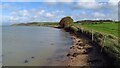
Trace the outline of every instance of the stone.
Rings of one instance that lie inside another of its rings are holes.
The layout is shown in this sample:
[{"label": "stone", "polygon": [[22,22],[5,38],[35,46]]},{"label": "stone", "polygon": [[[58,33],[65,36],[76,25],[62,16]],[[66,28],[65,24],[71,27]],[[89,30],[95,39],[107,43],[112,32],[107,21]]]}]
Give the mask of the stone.
[{"label": "stone", "polygon": [[79,46],[76,47],[79,49],[83,49],[85,47]]},{"label": "stone", "polygon": [[70,52],[69,54],[68,52],[67,56],[71,56]]},{"label": "stone", "polygon": [[76,45],[79,45],[79,43],[76,43]]},{"label": "stone", "polygon": [[85,44],[84,43],[80,43],[79,46],[85,46]]},{"label": "stone", "polygon": [[69,48],[72,49],[72,47]]},{"label": "stone", "polygon": [[81,40],[78,40],[78,42],[81,42]]},{"label": "stone", "polygon": [[86,49],[81,49],[76,52],[79,54],[87,54],[88,53]]},{"label": "stone", "polygon": [[36,57],[31,57],[32,59]]},{"label": "stone", "polygon": [[25,60],[24,63],[28,63],[28,60]]},{"label": "stone", "polygon": [[88,54],[88,53],[85,49],[82,54]]},{"label": "stone", "polygon": [[70,49],[75,49],[75,46],[71,46]]},{"label": "stone", "polygon": [[72,53],[74,54],[71,56],[76,57],[80,54],[78,53]]}]

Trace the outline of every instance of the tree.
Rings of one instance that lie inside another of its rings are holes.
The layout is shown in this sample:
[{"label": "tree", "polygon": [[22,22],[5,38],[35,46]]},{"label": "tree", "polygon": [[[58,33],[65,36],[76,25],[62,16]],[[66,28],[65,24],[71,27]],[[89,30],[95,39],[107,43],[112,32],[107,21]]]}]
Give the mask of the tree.
[{"label": "tree", "polygon": [[63,27],[67,27],[73,24],[73,19],[69,16],[62,18],[59,23],[60,27],[65,28]]}]

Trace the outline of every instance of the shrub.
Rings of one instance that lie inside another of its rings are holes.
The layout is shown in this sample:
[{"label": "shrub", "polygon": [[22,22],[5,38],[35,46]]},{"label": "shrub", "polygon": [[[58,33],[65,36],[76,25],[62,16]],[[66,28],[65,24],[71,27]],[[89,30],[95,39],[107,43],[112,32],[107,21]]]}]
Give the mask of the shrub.
[{"label": "shrub", "polygon": [[71,17],[67,16],[67,17],[62,18],[59,23],[60,27],[64,28],[67,27],[68,27],[73,24],[73,19]]}]

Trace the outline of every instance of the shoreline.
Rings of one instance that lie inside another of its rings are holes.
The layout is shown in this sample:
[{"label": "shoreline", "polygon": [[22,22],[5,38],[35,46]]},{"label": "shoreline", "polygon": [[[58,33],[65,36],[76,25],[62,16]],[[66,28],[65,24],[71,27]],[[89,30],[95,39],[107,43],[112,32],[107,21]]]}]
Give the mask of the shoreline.
[{"label": "shoreline", "polygon": [[57,64],[58,65],[52,65],[55,66],[66,66],[70,67],[74,66],[87,67],[87,68],[96,66],[99,67],[103,67],[103,66],[107,67],[114,66],[112,61],[110,57],[109,59],[108,57],[105,53],[101,52],[101,48],[97,45],[94,45],[84,37],[80,36],[78,36],[73,33],[72,34],[69,32],[71,36],[71,38],[73,41],[73,45],[70,46],[69,49],[68,53],[67,53],[65,58],[64,61],[63,61],[59,63],[59,60]]}]

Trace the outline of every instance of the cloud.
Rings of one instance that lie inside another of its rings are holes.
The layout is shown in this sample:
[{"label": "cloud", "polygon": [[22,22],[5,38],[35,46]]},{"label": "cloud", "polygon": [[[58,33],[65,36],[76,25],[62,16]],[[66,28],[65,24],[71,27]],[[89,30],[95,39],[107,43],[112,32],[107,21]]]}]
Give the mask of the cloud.
[{"label": "cloud", "polygon": [[77,0],[77,2],[97,2],[94,0]]},{"label": "cloud", "polygon": [[74,7],[79,8],[90,9],[94,9],[99,8],[100,4],[99,6],[96,2],[79,2],[78,1],[77,6]]},{"label": "cloud", "polygon": [[2,0],[2,2],[42,2],[42,0]]},{"label": "cloud", "polygon": [[51,13],[46,13],[46,16],[48,17],[52,17],[55,16]]},{"label": "cloud", "polygon": [[[40,6],[44,7],[42,8],[36,8],[22,9],[17,9],[21,7],[19,7],[11,6],[10,3],[6,3],[2,5],[5,6],[1,8],[5,8],[4,9],[2,10],[7,9],[11,10],[7,16],[5,15],[3,15],[3,20],[4,24],[9,23],[7,24],[20,23],[30,22],[37,21],[35,22],[44,21],[59,21],[62,17],[67,16],[72,16],[75,21],[89,19],[89,20],[98,19],[108,19],[117,20],[118,18],[118,10],[117,5],[114,5],[109,2],[113,2],[111,1],[108,2],[110,3],[99,3],[94,0],[90,0],[89,2],[85,2],[89,0],[78,0],[83,2],[78,2],[72,3],[73,0],[72,0],[67,1],[71,3],[70,4],[64,3],[67,4],[67,7],[65,4],[65,6],[66,8],[63,8],[64,6],[64,4],[62,5],[62,9],[60,8],[59,10],[59,5],[56,4],[57,5],[52,5],[50,9],[46,8],[48,9],[45,8],[49,6],[47,5],[45,5],[45,7],[41,5]],[[54,6],[57,6],[57,8],[55,7],[54,9]],[[52,2],[48,2],[46,3],[50,3]],[[52,3],[54,3],[53,1]],[[61,7],[61,3],[60,5]],[[13,9],[15,10],[12,10]]]},{"label": "cloud", "polygon": [[16,10],[18,11],[14,11],[9,14],[12,16],[18,16],[23,17],[31,15],[29,14],[31,13],[27,10],[18,10],[20,11]]},{"label": "cloud", "polygon": [[41,10],[36,11],[36,14],[41,15],[46,12],[45,11],[44,9],[39,9]]},{"label": "cloud", "polygon": [[82,20],[118,20],[118,13],[117,12],[119,11],[115,10],[112,10],[108,12],[96,11],[82,10],[74,10],[77,11],[81,11],[76,13],[73,12],[73,14],[69,15],[73,17],[75,21]]},{"label": "cloud", "polygon": [[22,17],[26,16],[29,16],[30,14],[28,10],[21,10],[23,11],[19,11],[20,16],[24,16]]},{"label": "cloud", "polygon": [[9,19],[10,21],[15,22],[13,21],[17,21],[20,20],[16,17],[10,16]]},{"label": "cloud", "polygon": [[115,4],[119,2],[120,0],[2,0],[2,2],[109,2]]},{"label": "cloud", "polygon": [[0,9],[2,9],[2,4],[0,4]]},{"label": "cloud", "polygon": [[86,9],[97,10],[105,7],[108,6],[108,3],[99,3],[94,1],[90,2],[86,2],[82,1],[83,2],[77,2],[75,6],[74,6],[71,8],[75,10],[76,9]]},{"label": "cloud", "polygon": [[74,5],[72,9],[90,9],[99,10],[100,8],[100,10],[104,8],[108,8],[106,9],[116,7],[117,9],[118,3],[120,0],[77,0],[77,4],[75,6]]},{"label": "cloud", "polygon": [[3,16],[3,21],[4,23],[2,24],[7,24],[20,23],[33,22],[41,22],[44,21],[42,22],[47,21],[59,21],[59,20],[61,17],[61,15],[58,16],[59,13],[63,13],[63,11],[58,10],[54,11],[56,10],[52,11],[47,11],[44,9],[31,9],[27,10],[19,10],[11,12],[9,16],[7,16],[3,15],[2,18]]},{"label": "cloud", "polygon": [[59,2],[73,2],[73,0],[56,0]]},{"label": "cloud", "polygon": [[120,0],[109,0],[109,3],[113,5],[117,5]]},{"label": "cloud", "polygon": [[0,25],[2,25],[2,16],[0,14]]},{"label": "cloud", "polygon": [[98,12],[94,12],[93,15],[94,17],[101,18],[99,17],[104,18],[105,16],[105,14]]},{"label": "cloud", "polygon": [[56,0],[44,0],[44,2],[56,2]]},{"label": "cloud", "polygon": [[19,9],[19,7],[13,6],[8,2],[5,2],[1,4],[1,8],[2,10],[6,9],[11,11],[15,11]]}]

